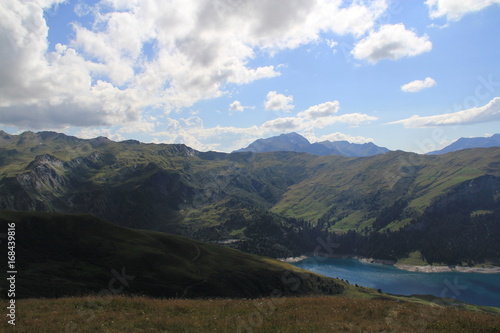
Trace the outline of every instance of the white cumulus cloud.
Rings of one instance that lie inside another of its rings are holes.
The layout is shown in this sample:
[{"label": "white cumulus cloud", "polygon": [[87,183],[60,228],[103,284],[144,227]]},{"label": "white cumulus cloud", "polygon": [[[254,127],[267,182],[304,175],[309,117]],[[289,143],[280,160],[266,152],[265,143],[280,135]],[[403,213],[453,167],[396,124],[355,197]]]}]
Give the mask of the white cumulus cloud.
[{"label": "white cumulus cloud", "polygon": [[261,125],[262,128],[270,131],[277,132],[287,132],[294,131],[300,128],[301,124],[299,119],[295,117],[283,117],[268,121]]},{"label": "white cumulus cloud", "polygon": [[330,116],[338,112],[339,108],[339,102],[337,101],[331,101],[309,107],[307,110],[303,111],[298,114],[299,117],[304,117],[313,119],[317,118]]},{"label": "white cumulus cloud", "polygon": [[427,77],[423,80],[415,80],[401,86],[401,90],[404,92],[412,92],[412,93],[421,91],[421,90],[435,86],[437,84],[435,80],[430,77]]},{"label": "white cumulus cloud", "polygon": [[244,108],[239,101],[235,101],[231,103],[229,107],[230,112],[235,112],[233,111],[240,112],[244,111]]},{"label": "white cumulus cloud", "polygon": [[251,109],[255,107],[250,106],[243,106],[240,101],[236,100],[229,105],[229,111],[230,113],[237,112],[242,112],[246,109]]},{"label": "white cumulus cloud", "polygon": [[267,95],[264,103],[265,107],[266,110],[283,111],[289,111],[294,108],[293,101],[293,96],[286,96],[282,94],[280,94],[275,91],[270,91]]},{"label": "white cumulus cloud", "polygon": [[437,18],[446,16],[447,20],[452,21],[458,21],[464,16],[470,13],[476,12],[495,4],[500,4],[500,0],[432,0],[428,0],[424,3],[429,7],[430,18]]},{"label": "white cumulus cloud", "polygon": [[407,30],[403,24],[396,24],[392,25],[385,25],[376,31],[371,31],[369,35],[358,42],[355,46],[351,53],[357,60],[366,60],[373,64],[383,59],[387,59],[396,60],[405,57],[415,56],[428,51],[432,50],[432,44],[427,35],[419,36],[413,31]]},{"label": "white cumulus cloud", "polygon": [[[43,12],[62,1],[38,1],[26,2],[10,0],[0,2],[0,52],[1,56],[0,67],[0,123],[21,127],[42,128],[63,128],[69,126],[93,126],[118,124],[138,120],[144,103],[144,95],[141,91],[127,87],[120,89],[107,81],[96,78],[106,71],[106,67],[99,63],[88,60],[72,46],[55,44],[55,50],[49,52],[47,38],[49,31]],[[97,75],[94,81],[92,75]]]}]

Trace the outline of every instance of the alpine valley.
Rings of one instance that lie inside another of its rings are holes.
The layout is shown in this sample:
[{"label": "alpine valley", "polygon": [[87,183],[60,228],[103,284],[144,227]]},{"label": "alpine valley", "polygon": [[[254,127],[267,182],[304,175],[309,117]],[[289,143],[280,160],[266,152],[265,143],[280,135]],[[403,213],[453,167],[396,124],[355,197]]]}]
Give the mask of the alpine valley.
[{"label": "alpine valley", "polygon": [[500,259],[500,148],[468,149],[441,155],[420,155],[398,151],[363,157],[352,157],[330,154],[322,156],[295,151],[217,153],[196,151],[184,145],[170,144],[146,144],[135,141],[114,142],[102,137],[86,140],[53,132],[25,133],[14,135],[0,132],[0,224],[11,245],[0,247],[0,256],[13,259],[9,267],[16,270],[13,275],[4,270],[0,273],[0,289],[8,291],[9,320],[0,323],[1,329],[16,324],[20,332],[129,332],[253,331],[258,327],[264,332],[333,331],[384,331],[388,330],[441,332],[443,328],[455,331],[493,332],[498,330],[498,308],[463,303],[443,295],[419,295],[399,296],[305,270],[273,258],[310,255],[309,262],[331,256],[357,256],[422,263],[499,265]]},{"label": "alpine valley", "polygon": [[17,136],[0,132],[0,208],[4,210],[90,214],[119,226],[165,232],[207,242],[222,244],[245,252],[277,258],[314,254],[319,242],[336,245],[326,250],[339,255],[352,255],[396,261],[415,256],[427,263],[478,265],[485,263],[499,265],[500,259],[500,147],[467,149],[440,155],[422,155],[400,151],[393,151],[362,157],[351,157],[336,155],[316,155],[294,151],[220,153],[216,152],[200,152],[180,144],[146,144],[130,140],[115,143],[103,137],[86,140],[53,132],[25,132]]}]

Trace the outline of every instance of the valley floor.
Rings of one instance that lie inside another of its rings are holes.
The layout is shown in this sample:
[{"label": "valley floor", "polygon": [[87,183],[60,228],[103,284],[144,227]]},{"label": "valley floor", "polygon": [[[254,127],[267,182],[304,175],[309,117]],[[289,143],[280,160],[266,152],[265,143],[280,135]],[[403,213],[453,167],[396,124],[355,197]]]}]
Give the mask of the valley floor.
[{"label": "valley floor", "polygon": [[[0,325],[0,331],[5,332],[111,332],[268,332],[442,332],[500,332],[500,315],[496,314],[430,305],[412,303],[390,299],[356,299],[340,297],[271,298],[251,300],[232,300],[228,299],[212,300],[164,300],[139,297],[93,297],[50,299],[37,299],[17,300],[16,305],[17,312],[15,328],[8,324],[5,315]],[[5,309],[6,301],[2,301],[1,308]]]}]

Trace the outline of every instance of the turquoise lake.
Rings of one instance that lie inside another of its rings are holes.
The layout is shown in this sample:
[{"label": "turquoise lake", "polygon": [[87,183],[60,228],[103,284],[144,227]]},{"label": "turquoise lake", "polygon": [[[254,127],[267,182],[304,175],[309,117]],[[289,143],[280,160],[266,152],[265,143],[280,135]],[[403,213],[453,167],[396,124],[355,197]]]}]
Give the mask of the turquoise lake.
[{"label": "turquoise lake", "polygon": [[468,303],[480,305],[500,307],[500,274],[462,273],[456,272],[434,273],[425,273],[404,271],[389,265],[365,263],[352,259],[337,259],[318,257],[313,257],[293,264],[301,268],[334,278],[347,279],[351,285],[357,284],[361,286],[379,289],[386,293],[405,295],[419,294],[453,298]]}]

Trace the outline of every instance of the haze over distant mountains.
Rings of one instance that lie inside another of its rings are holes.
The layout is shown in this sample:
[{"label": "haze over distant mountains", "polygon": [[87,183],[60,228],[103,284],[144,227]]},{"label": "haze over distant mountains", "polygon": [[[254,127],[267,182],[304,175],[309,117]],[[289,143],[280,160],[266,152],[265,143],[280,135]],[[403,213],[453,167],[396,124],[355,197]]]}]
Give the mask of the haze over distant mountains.
[{"label": "haze over distant mountains", "polygon": [[330,155],[336,155],[354,157],[359,157],[372,156],[388,152],[389,149],[378,146],[372,143],[357,144],[344,141],[326,141],[311,143],[304,137],[294,132],[283,134],[265,139],[258,139],[245,148],[233,152],[254,152],[258,153],[263,152],[288,151],[299,152],[303,152],[321,156]]},{"label": "haze over distant mountains", "polygon": [[446,147],[440,150],[433,151],[428,153],[430,155],[436,155],[443,154],[464,149],[475,148],[485,148],[496,147],[500,146],[500,134],[496,134],[489,137],[462,138],[458,139],[458,140]]}]

